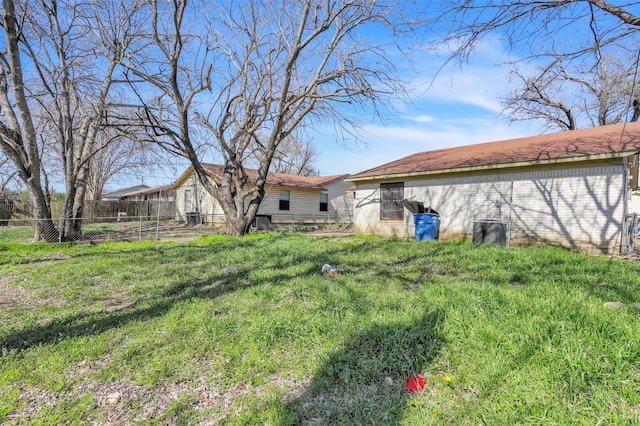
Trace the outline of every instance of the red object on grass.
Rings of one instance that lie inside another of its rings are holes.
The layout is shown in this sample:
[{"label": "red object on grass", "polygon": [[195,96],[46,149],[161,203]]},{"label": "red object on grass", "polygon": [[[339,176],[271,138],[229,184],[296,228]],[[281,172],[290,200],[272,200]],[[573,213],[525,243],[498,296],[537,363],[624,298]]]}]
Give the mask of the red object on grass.
[{"label": "red object on grass", "polygon": [[413,392],[417,392],[423,390],[424,390],[425,384],[425,380],[421,374],[416,374],[418,375],[413,375],[409,377],[406,383],[405,390],[407,390]]}]

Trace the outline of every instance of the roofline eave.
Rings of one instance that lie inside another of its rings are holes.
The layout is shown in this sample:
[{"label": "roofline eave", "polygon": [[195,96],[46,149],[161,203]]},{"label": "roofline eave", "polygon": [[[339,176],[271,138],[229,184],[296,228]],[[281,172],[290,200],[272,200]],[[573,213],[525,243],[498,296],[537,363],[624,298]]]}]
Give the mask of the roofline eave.
[{"label": "roofline eave", "polygon": [[583,161],[589,161],[600,160],[623,157],[627,155],[638,153],[638,150],[631,150],[612,153],[600,154],[591,154],[584,156],[559,158],[555,159],[525,161],[510,163],[503,163],[479,166],[455,167],[457,168],[429,170],[413,172],[397,173],[390,173],[357,177],[346,178],[345,181],[352,182],[359,182],[375,180],[383,180],[431,175],[454,173],[512,168],[539,165],[569,163]]}]

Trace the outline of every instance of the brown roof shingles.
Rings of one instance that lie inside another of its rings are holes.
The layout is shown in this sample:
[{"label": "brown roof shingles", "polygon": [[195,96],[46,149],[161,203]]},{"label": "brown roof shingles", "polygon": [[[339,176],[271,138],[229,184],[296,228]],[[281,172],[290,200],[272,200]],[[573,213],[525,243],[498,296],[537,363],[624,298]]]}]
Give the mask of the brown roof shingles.
[{"label": "brown roof shingles", "polygon": [[368,170],[351,176],[348,180],[357,180],[361,178],[450,170],[455,169],[469,169],[494,166],[500,167],[523,163],[535,164],[549,162],[556,160],[578,158],[588,156],[640,151],[640,123],[632,123],[603,126],[593,128],[548,134],[530,137],[464,146],[417,153]]},{"label": "brown roof shingles", "polygon": [[[306,189],[323,190],[325,185],[339,179],[347,177],[348,174],[317,177],[309,177],[272,172],[268,172],[266,184],[280,187],[284,187]],[[208,174],[215,179],[219,179],[222,175],[225,166],[206,163],[202,163],[203,167]],[[252,169],[244,169],[250,182],[255,182],[257,175],[257,171]]]}]

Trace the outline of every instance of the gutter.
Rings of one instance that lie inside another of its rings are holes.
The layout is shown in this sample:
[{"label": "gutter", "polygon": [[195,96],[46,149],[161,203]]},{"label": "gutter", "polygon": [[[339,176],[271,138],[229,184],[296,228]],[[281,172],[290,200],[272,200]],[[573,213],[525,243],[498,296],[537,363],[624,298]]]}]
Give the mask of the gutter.
[{"label": "gutter", "polygon": [[591,161],[625,157],[638,152],[638,150],[601,154],[592,154],[576,157],[571,157],[543,160],[533,160],[510,163],[502,163],[486,165],[459,167],[444,169],[429,170],[399,173],[386,173],[357,177],[358,176],[346,178],[345,181],[356,182],[383,180],[400,178],[419,177],[430,175],[457,173],[473,171],[480,171],[541,165],[570,163],[584,161]]}]

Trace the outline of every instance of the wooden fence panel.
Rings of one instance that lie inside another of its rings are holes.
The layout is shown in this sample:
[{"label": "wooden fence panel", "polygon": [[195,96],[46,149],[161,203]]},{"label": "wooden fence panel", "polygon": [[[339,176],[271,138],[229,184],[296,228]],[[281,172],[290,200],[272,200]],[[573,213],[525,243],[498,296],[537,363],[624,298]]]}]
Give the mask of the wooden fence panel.
[{"label": "wooden fence panel", "polygon": [[14,201],[3,198],[0,198],[0,221],[2,221],[1,225],[6,225],[6,220],[10,219],[15,210],[15,206]]},{"label": "wooden fence panel", "polygon": [[119,213],[130,217],[137,217],[141,216],[146,217],[175,218],[175,201],[133,201],[123,200],[115,201],[89,200],[85,202],[84,221],[99,218],[117,218]]}]

